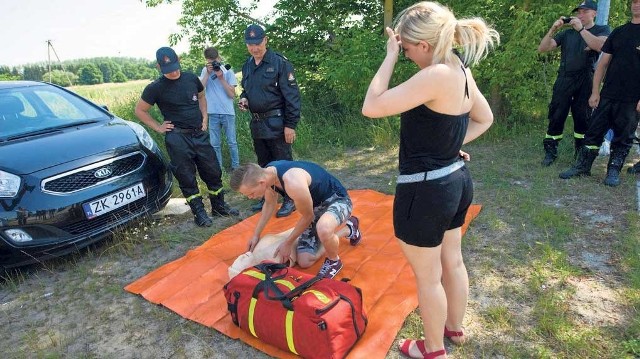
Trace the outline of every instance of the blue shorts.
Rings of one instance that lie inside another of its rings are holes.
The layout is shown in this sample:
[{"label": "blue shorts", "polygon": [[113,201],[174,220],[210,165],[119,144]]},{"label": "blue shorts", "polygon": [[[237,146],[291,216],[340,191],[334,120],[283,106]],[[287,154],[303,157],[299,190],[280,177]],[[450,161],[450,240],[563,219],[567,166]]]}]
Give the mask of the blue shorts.
[{"label": "blue shorts", "polygon": [[297,253],[305,252],[313,254],[316,254],[319,250],[321,242],[318,238],[316,230],[316,223],[323,214],[330,213],[335,217],[339,225],[344,224],[351,215],[353,207],[349,197],[341,197],[335,194],[316,207],[314,207],[314,219],[310,225],[299,237],[297,248]]}]

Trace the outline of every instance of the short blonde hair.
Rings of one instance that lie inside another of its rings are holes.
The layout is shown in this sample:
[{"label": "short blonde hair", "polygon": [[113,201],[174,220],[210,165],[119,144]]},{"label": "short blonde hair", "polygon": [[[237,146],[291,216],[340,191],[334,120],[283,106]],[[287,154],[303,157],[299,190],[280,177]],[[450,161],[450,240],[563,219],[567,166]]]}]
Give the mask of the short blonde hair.
[{"label": "short blonde hair", "polygon": [[453,48],[460,48],[463,62],[465,66],[475,65],[488,54],[489,49],[500,43],[500,37],[498,32],[491,28],[480,18],[474,18],[457,20],[451,10],[437,2],[423,1],[410,6],[398,14],[395,23],[395,31],[400,37],[403,42],[416,44],[423,40],[434,47],[433,64],[456,62],[457,55],[453,52]]},{"label": "short blonde hair", "polygon": [[254,163],[250,163],[242,165],[233,171],[230,177],[230,186],[234,191],[238,191],[241,186],[243,185],[252,187],[256,185],[261,177],[263,176],[263,169],[258,165]]}]

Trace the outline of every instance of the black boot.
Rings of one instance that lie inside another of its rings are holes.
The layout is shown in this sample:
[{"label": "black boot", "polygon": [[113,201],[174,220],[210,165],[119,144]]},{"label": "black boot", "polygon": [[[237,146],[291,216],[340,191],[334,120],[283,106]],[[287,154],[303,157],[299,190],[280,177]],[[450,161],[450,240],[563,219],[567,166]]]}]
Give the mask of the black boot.
[{"label": "black boot", "polygon": [[549,138],[544,138],[543,143],[545,154],[545,158],[542,160],[541,165],[546,167],[551,165],[557,158],[558,140],[553,139]]},{"label": "black boot", "polygon": [[207,214],[201,197],[192,198],[188,203],[194,216],[194,221],[197,226],[204,227],[210,227],[213,223],[211,219]]},{"label": "black boot", "polygon": [[579,150],[584,144],[584,139],[580,138],[575,138],[574,136],[574,160],[576,160],[578,155]]},{"label": "black boot", "polygon": [[630,174],[636,174],[640,173],[640,161],[639,161],[631,167],[627,169],[627,172]]},{"label": "black boot", "polygon": [[261,211],[265,200],[263,196],[256,204],[255,204],[250,208],[254,211]]},{"label": "black boot", "polygon": [[295,212],[295,205],[292,199],[291,199],[287,196],[283,197],[283,201],[282,205],[278,211],[277,210],[276,216],[277,218],[289,216],[294,210]]},{"label": "black boot", "polygon": [[609,161],[607,167],[607,174],[605,179],[603,183],[608,186],[615,187],[620,184],[620,173],[629,150],[625,149],[615,148],[611,150],[610,155]]},{"label": "black boot", "polygon": [[584,146],[579,149],[578,153],[578,157],[574,165],[569,169],[559,174],[559,177],[563,179],[568,179],[573,177],[582,176],[591,176],[590,170],[593,163],[598,154],[598,149],[590,149]]},{"label": "black boot", "polygon": [[210,198],[212,210],[212,216],[239,216],[239,210],[230,207],[224,200],[224,195],[222,191],[217,195],[210,195]]}]

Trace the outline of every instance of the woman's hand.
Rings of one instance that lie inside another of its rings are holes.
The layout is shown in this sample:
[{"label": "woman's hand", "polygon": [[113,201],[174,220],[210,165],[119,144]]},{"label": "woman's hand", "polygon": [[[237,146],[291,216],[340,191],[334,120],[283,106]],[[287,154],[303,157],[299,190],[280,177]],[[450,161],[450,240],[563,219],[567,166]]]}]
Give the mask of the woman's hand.
[{"label": "woman's hand", "polygon": [[394,30],[387,26],[386,31],[388,36],[387,47],[387,54],[389,55],[398,56],[401,47],[401,43],[399,35],[395,34]]}]

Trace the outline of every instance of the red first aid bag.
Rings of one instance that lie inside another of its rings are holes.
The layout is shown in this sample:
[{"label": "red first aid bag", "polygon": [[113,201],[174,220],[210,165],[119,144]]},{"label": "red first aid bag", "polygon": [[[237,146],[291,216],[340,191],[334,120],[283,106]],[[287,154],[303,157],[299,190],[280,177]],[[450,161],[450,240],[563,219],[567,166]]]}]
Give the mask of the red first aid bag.
[{"label": "red first aid bag", "polygon": [[347,282],[330,279],[322,279],[278,263],[264,262],[246,269],[231,279],[224,287],[224,292],[233,323],[264,342],[306,358],[344,358],[364,332],[368,320],[364,311],[361,290]]}]

